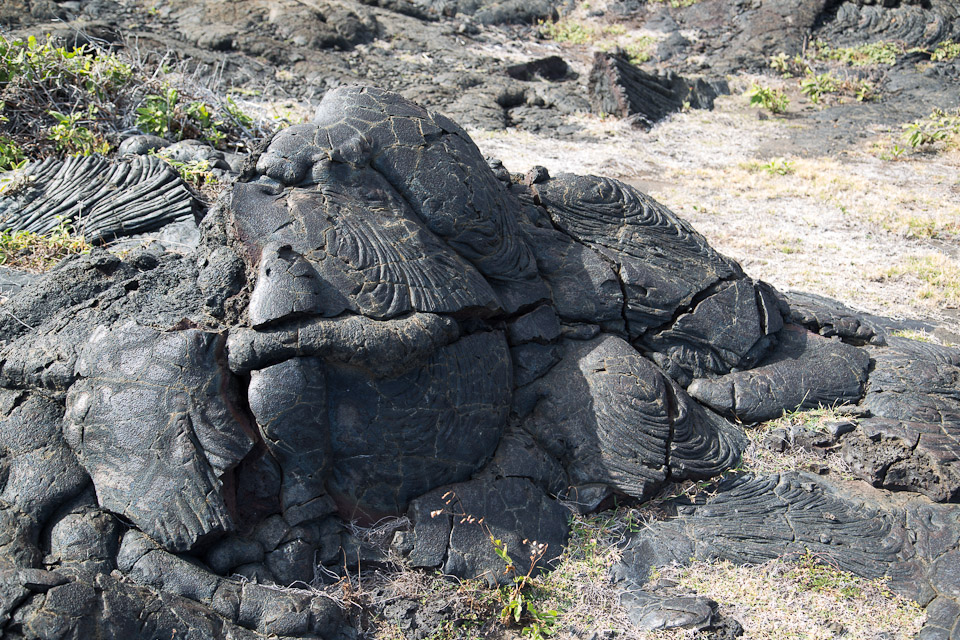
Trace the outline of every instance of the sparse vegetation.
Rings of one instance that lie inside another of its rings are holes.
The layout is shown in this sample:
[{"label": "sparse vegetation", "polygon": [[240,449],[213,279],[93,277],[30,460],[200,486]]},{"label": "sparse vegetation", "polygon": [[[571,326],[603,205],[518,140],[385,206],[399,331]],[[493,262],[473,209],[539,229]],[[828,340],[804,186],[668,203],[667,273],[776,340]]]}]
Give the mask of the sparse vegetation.
[{"label": "sparse vegetation", "polygon": [[799,432],[810,434],[826,434],[825,424],[829,422],[847,419],[840,408],[821,408],[809,410],[802,410],[787,412],[780,418],[746,430],[750,443],[744,453],[742,469],[757,473],[770,473],[801,469],[816,470],[828,469],[839,477],[851,477],[849,467],[837,451],[832,449],[814,451],[800,447],[788,446],[783,452],[770,449],[764,442],[773,431],[784,430],[789,434]]},{"label": "sparse vegetation", "polygon": [[839,83],[837,79],[830,73],[815,74],[809,70],[806,77],[800,80],[800,86],[801,92],[805,95],[815,104],[819,104],[821,96],[825,94],[834,93],[838,91]]},{"label": "sparse vegetation", "polygon": [[931,61],[949,61],[960,57],[960,44],[951,40],[947,40],[938,44],[931,54]]},{"label": "sparse vegetation", "polygon": [[604,51],[621,50],[631,63],[637,65],[650,60],[656,39],[650,36],[631,33],[621,24],[610,24],[602,27],[572,18],[564,18],[557,21],[539,23],[540,33],[544,36],[557,42],[578,45],[593,45],[597,50]]},{"label": "sparse vegetation", "polygon": [[177,161],[167,157],[162,152],[155,154],[175,169],[183,181],[201,191],[219,183],[211,170],[212,168],[208,160],[199,160],[188,162]]},{"label": "sparse vegetation", "polygon": [[656,42],[655,39],[649,36],[640,36],[627,41],[621,46],[626,54],[631,64],[638,65],[651,59],[651,53]]},{"label": "sparse vegetation", "polygon": [[24,165],[26,161],[24,153],[17,143],[8,137],[4,136],[0,136],[0,172],[13,170],[19,168]]},{"label": "sparse vegetation", "polygon": [[220,148],[241,148],[268,126],[257,127],[231,98],[200,100],[182,78],[167,77],[159,70],[155,73],[119,53],[88,47],[64,48],[49,38],[8,39],[0,35],[0,120],[5,130],[0,142],[0,170],[12,168],[27,157],[40,158],[52,155],[106,153],[119,142],[120,131],[136,125],[144,131],[173,139],[197,138]]},{"label": "sparse vegetation", "polygon": [[253,120],[239,108],[229,96],[221,106],[221,113],[216,114],[214,109],[204,101],[196,100],[184,103],[180,99],[180,93],[177,89],[167,86],[158,94],[147,95],[142,106],[137,109],[136,125],[140,130],[153,135],[181,140],[186,138],[203,140],[215,148],[221,148],[230,137],[232,130],[250,130],[253,126]]},{"label": "sparse vegetation", "polygon": [[32,272],[45,272],[67,256],[87,252],[91,249],[82,236],[78,235],[67,221],[61,219],[60,223],[50,234],[42,235],[26,231],[0,231],[0,264]]},{"label": "sparse vegetation", "polygon": [[960,134],[960,108],[948,112],[936,107],[928,117],[917,120],[912,123],[903,126],[904,130],[903,137],[914,149],[931,146],[939,142],[943,142],[949,144],[953,143]]},{"label": "sparse vegetation", "polygon": [[749,162],[741,163],[741,167],[751,173],[765,172],[770,175],[788,175],[794,173],[794,161],[780,157],[772,159],[765,163],[754,160]]},{"label": "sparse vegetation", "polygon": [[900,337],[921,342],[926,342],[928,343],[937,342],[932,335],[922,330],[899,330],[891,332],[891,336]]},{"label": "sparse vegetation", "polygon": [[596,29],[582,22],[567,18],[556,21],[541,21],[539,27],[542,34],[548,38],[560,42],[581,45],[586,44],[596,39],[598,33]]},{"label": "sparse vegetation", "polygon": [[883,275],[890,278],[904,278],[915,281],[919,285],[916,290],[915,297],[920,301],[931,304],[954,306],[960,305],[960,266],[955,261],[940,253],[932,253],[923,256],[915,257],[910,257],[898,264],[886,270]]},{"label": "sparse vegetation", "polygon": [[787,175],[794,172],[794,163],[781,157],[775,158],[764,164],[760,165],[760,169],[765,171],[771,175]]},{"label": "sparse vegetation", "polygon": [[841,47],[835,48],[823,41],[817,40],[810,49],[811,57],[816,60],[829,61],[836,61],[856,67],[860,67],[872,65],[885,65],[890,66],[895,64],[898,57],[906,52],[904,47],[898,43],[887,41],[882,41],[864,44],[853,47]]},{"label": "sparse vegetation", "polygon": [[683,8],[691,6],[697,4],[700,0],[650,0],[653,2],[659,4],[667,4],[674,8]]},{"label": "sparse vegetation", "polygon": [[[784,79],[797,78],[801,91],[813,104],[820,104],[824,96],[852,97],[861,102],[877,99],[874,84],[868,80],[856,77],[839,77],[831,70],[817,70],[814,65],[818,61],[838,59],[821,57],[818,52],[824,50],[813,47],[810,58],[800,54],[790,59],[784,52],[771,57],[769,63]],[[844,50],[830,50],[835,52]]]},{"label": "sparse vegetation", "polygon": [[744,623],[746,637],[776,640],[795,638],[823,640],[839,636],[851,640],[872,640],[880,636],[895,639],[913,638],[924,621],[924,613],[918,605],[894,594],[883,579],[867,580],[838,569],[829,557],[819,556],[808,551],[754,566],[734,564],[728,561],[709,562],[697,561],[685,567],[668,567],[661,570],[661,577],[677,581],[680,587],[721,602],[721,612]]},{"label": "sparse vegetation", "polygon": [[68,114],[63,114],[56,111],[47,112],[57,120],[57,124],[50,128],[47,134],[47,138],[54,143],[57,152],[73,155],[80,155],[87,156],[95,153],[106,154],[111,150],[109,143],[89,129],[87,125],[93,123],[97,108],[91,105],[86,116],[79,112],[72,112]]},{"label": "sparse vegetation", "polygon": [[879,153],[879,157],[884,160],[893,161],[899,160],[903,158],[906,152],[905,148],[896,143],[894,143],[885,149],[881,146],[877,144],[877,148],[884,149]]},{"label": "sparse vegetation", "polygon": [[751,106],[759,106],[768,110],[774,114],[780,114],[785,112],[789,104],[789,99],[781,89],[776,89],[762,86],[754,82],[746,94],[749,99]]}]

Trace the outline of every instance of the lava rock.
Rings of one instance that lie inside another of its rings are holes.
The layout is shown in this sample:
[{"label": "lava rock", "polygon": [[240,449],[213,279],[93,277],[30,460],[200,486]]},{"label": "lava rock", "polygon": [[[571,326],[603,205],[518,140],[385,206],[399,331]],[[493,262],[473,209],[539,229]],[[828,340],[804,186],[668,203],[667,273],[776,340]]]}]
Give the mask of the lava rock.
[{"label": "lava rock", "polygon": [[81,378],[68,392],[64,437],[94,481],[100,505],[127,517],[171,551],[188,551],[204,538],[232,530],[234,526],[223,497],[223,475],[246,455],[253,443],[248,426],[236,420],[235,397],[227,372],[216,363],[224,342],[218,335],[192,330],[163,333],[131,322],[113,330],[103,327],[94,333],[83,349],[76,368]]},{"label": "lava rock", "polygon": [[173,169],[160,159],[152,156],[129,156],[115,162],[98,156],[77,156],[62,161],[50,158],[41,162],[28,164],[20,173],[25,186],[16,192],[0,197],[0,230],[23,230],[45,235],[66,221],[90,242],[104,242],[117,237],[157,229],[168,223],[192,217],[197,204],[190,191]]},{"label": "lava rock", "polygon": [[715,410],[744,422],[759,422],[776,418],[788,411],[859,402],[863,394],[870,358],[862,349],[836,341],[825,339],[796,326],[789,325],[778,333],[779,344],[756,368],[711,379],[696,379],[687,389],[691,396]]},{"label": "lava rock", "polygon": [[631,64],[626,54],[621,51],[609,52],[596,52],[590,73],[589,90],[593,107],[595,113],[615,115],[622,118],[630,118],[634,122],[647,128],[671,114],[685,108],[712,109],[714,101],[719,95],[730,92],[724,81],[709,83],[703,79],[689,80],[671,72],[660,75],[653,75]]}]

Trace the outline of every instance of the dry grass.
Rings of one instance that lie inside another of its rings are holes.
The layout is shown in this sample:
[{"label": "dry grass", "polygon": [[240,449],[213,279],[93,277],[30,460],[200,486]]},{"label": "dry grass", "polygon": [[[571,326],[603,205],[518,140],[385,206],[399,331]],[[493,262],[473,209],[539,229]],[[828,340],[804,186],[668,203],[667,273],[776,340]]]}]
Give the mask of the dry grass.
[{"label": "dry grass", "polygon": [[956,308],[960,303],[960,267],[954,259],[949,258],[941,253],[930,253],[919,256],[910,256],[882,273],[882,277],[903,281],[914,289],[916,298],[920,303]]},{"label": "dry grass", "polygon": [[[687,567],[661,567],[651,577],[672,580],[679,591],[711,598],[720,603],[720,614],[738,620],[747,631],[743,638],[760,640],[845,638],[851,640],[913,637],[925,621],[921,607],[892,593],[884,580],[867,580],[842,571],[808,554],[790,556],[760,565],[737,566],[729,562],[693,562]],[[557,622],[549,629],[555,638],[578,638],[585,631],[644,640],[679,640],[699,637],[694,631],[679,629],[649,632],[633,626],[619,600],[620,592],[610,581],[609,569],[620,560],[624,540],[661,517],[657,498],[639,508],[622,508],[589,516],[572,517],[570,543],[552,570],[536,579],[524,594],[537,608],[558,610]],[[402,599],[431,604],[431,610],[445,611],[442,625],[425,636],[437,640],[496,638],[520,639],[532,633],[524,625],[504,627],[499,617],[503,593],[475,580],[464,580],[408,569],[377,573],[363,577],[363,593],[376,595],[375,605],[382,606]],[[400,619],[383,616],[375,619],[370,635],[379,640],[400,640],[409,636]],[[704,489],[703,483],[687,483],[665,490],[663,498],[694,495]],[[830,413],[807,416],[812,420],[827,420]]]},{"label": "dry grass", "polygon": [[758,566],[739,566],[726,561],[712,563],[699,561],[688,566],[661,569],[659,577],[675,580],[683,588],[718,601],[721,613],[739,620],[745,629],[744,639],[783,640],[791,639],[826,640],[842,636],[847,640],[903,639],[916,637],[926,617],[919,606],[892,593],[883,580],[866,580],[820,563],[817,558],[807,555],[772,561]]},{"label": "dry grass", "polygon": [[787,412],[780,418],[746,430],[749,444],[743,455],[742,466],[744,470],[762,474],[796,470],[811,470],[817,472],[828,470],[838,478],[853,479],[851,470],[838,451],[833,449],[811,450],[798,446],[790,446],[783,452],[776,452],[764,446],[763,441],[774,431],[778,429],[794,430],[801,429],[811,432],[826,433],[825,424],[829,422],[850,419],[840,410],[831,407],[811,410]]}]

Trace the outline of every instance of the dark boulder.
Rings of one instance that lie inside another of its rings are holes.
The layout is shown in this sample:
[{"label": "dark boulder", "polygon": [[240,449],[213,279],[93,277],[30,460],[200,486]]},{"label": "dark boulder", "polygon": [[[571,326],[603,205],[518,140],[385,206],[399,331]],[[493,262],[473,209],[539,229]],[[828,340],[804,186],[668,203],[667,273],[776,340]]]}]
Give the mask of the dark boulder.
[{"label": "dark boulder", "polygon": [[712,109],[714,101],[718,96],[729,92],[725,81],[709,82],[701,78],[691,80],[670,72],[655,75],[647,72],[631,63],[624,52],[617,51],[610,53],[596,52],[589,79],[589,92],[594,113],[609,114],[624,118],[629,118],[638,125],[648,128],[669,115],[685,108]]},{"label": "dark boulder", "polygon": [[721,413],[745,422],[759,422],[776,418],[788,411],[858,403],[863,395],[870,359],[866,351],[839,341],[826,339],[794,325],[788,325],[778,333],[779,345],[754,368],[713,378],[695,379],[687,389],[691,396]]},{"label": "dark boulder", "polygon": [[193,330],[162,333],[130,322],[115,329],[99,328],[82,348],[76,369],[80,379],[68,391],[64,431],[66,440],[93,479],[101,506],[126,516],[171,551],[188,551],[203,539],[230,531],[234,526],[223,491],[223,476],[245,457],[254,443],[247,424],[237,419],[236,392],[225,366],[217,363],[223,348],[222,336]]},{"label": "dark boulder", "polygon": [[[419,498],[411,504],[411,518],[413,522],[413,546],[409,558],[413,566],[443,569],[443,573],[468,578],[482,578],[492,585],[513,583],[515,577],[538,574],[560,556],[567,537],[567,512],[557,502],[550,500],[526,478],[486,478],[464,483],[441,487]],[[514,569],[509,569],[498,549],[511,559]]]},{"label": "dark boulder", "polygon": [[626,494],[639,497],[650,495],[668,479],[694,479],[712,476],[738,463],[745,440],[737,428],[695,403],[677,386],[620,337],[602,335],[588,341],[569,341],[564,344],[563,360],[545,376],[522,391],[521,402],[535,403],[521,425],[549,453],[565,467],[572,485],[606,484]]},{"label": "dark boulder", "polygon": [[774,336],[782,327],[781,306],[771,287],[748,279],[738,264],[714,251],[692,227],[652,198],[618,181],[605,178],[564,174],[530,187],[535,201],[546,209],[553,224],[578,242],[593,249],[615,267],[625,301],[623,316],[629,337],[673,377],[685,384],[695,377],[729,372],[733,369],[753,366],[774,342]]},{"label": "dark boulder", "polygon": [[507,75],[517,80],[528,81],[538,78],[554,81],[565,79],[570,70],[566,62],[560,56],[549,56],[549,57],[537,59],[508,66],[506,70]]},{"label": "dark boulder", "polygon": [[874,365],[863,405],[873,416],[860,422],[860,430],[844,442],[844,456],[852,465],[856,473],[873,484],[894,490],[917,491],[939,501],[957,502],[960,495],[960,350],[896,337],[888,337],[889,348],[872,350]]}]

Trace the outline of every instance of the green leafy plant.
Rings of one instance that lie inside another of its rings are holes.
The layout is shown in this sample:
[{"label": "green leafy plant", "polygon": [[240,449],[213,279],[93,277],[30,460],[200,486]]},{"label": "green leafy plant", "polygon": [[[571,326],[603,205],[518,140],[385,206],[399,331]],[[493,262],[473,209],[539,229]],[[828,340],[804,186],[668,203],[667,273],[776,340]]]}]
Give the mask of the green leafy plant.
[{"label": "green leafy plant", "polygon": [[81,123],[90,120],[96,114],[95,107],[91,106],[86,117],[81,112],[74,112],[67,114],[63,114],[56,111],[47,112],[57,120],[57,124],[49,129],[47,136],[56,146],[57,151],[63,152],[73,155],[82,155],[86,156],[95,153],[105,154],[109,152],[110,145]]},{"label": "green leafy plant", "polygon": [[0,264],[35,272],[46,271],[62,259],[70,255],[89,252],[90,247],[82,236],[76,234],[72,226],[61,216],[57,227],[48,234],[43,235],[25,231],[0,231]]},{"label": "green leafy plant", "polygon": [[931,55],[931,61],[948,61],[960,57],[960,43],[957,43],[951,40],[947,40],[938,44]]},{"label": "green leafy plant", "polygon": [[826,94],[836,93],[839,88],[839,82],[832,74],[828,72],[820,74],[816,74],[808,70],[807,76],[800,80],[800,90],[805,95],[815,104],[819,104],[822,96]]},{"label": "green leafy plant", "polygon": [[169,87],[160,95],[155,94],[147,95],[144,99],[144,105],[136,110],[136,126],[145,133],[163,137],[169,134],[175,117],[175,111],[179,98],[179,93],[176,89]]},{"label": "green leafy plant", "polygon": [[96,55],[84,46],[70,49],[54,46],[51,37],[42,42],[30,35],[26,40],[9,40],[0,36],[0,82],[7,83],[19,80],[42,83],[51,88],[77,84],[92,93],[114,89],[126,83],[132,75],[132,67],[113,55],[104,53]]},{"label": "green leafy plant", "polygon": [[823,41],[817,39],[812,48],[812,54],[815,59],[838,61],[856,67],[875,65],[894,65],[898,57],[905,52],[904,47],[900,44],[888,41],[881,41],[859,45],[854,47],[843,47],[835,48]]},{"label": "green leafy plant", "polygon": [[855,97],[858,102],[870,101],[876,99],[876,94],[874,84],[866,80],[862,80],[854,83],[854,93]]},{"label": "green leafy plant", "polygon": [[750,90],[746,94],[750,101],[750,106],[760,106],[775,114],[784,113],[789,105],[789,99],[782,90],[762,86],[756,83],[753,83]]},{"label": "green leafy plant", "polygon": [[183,181],[198,189],[219,183],[211,170],[211,166],[208,160],[200,160],[189,162],[182,162],[163,157],[161,153],[160,157],[162,158],[177,171]]},{"label": "green leafy plant", "polygon": [[637,65],[650,60],[652,56],[651,51],[656,41],[653,37],[646,36],[635,38],[625,43],[622,47],[628,58],[631,64]]},{"label": "green leafy plant", "polygon": [[3,87],[0,121],[4,123],[6,139],[13,142],[27,155],[47,155],[52,150],[59,153],[90,153],[106,149],[106,134],[109,128],[94,116],[103,110],[112,118],[116,113],[116,102],[128,88],[133,72],[131,65],[112,53],[86,47],[68,48],[55,46],[52,39],[39,40],[34,35],[23,40],[0,37],[0,83]]},{"label": "green leafy plant", "polygon": [[21,168],[26,162],[25,156],[22,150],[16,142],[5,136],[0,136],[0,171],[8,171]]},{"label": "green leafy plant", "polygon": [[790,68],[789,57],[784,53],[782,52],[770,58],[770,67],[782,74],[790,74]]},{"label": "green leafy plant", "polygon": [[899,160],[905,156],[906,149],[895,142],[893,145],[886,150],[880,153],[879,157],[884,160],[892,161]]},{"label": "green leafy plant", "polygon": [[914,148],[933,145],[938,142],[951,140],[960,134],[960,108],[949,112],[938,108],[932,111],[930,115],[903,126],[904,130],[903,138]]},{"label": "green leafy plant", "polygon": [[760,168],[771,175],[787,175],[794,172],[794,163],[781,157],[777,157],[764,164],[760,165]]},{"label": "green leafy plant", "polygon": [[230,136],[230,132],[238,130],[249,131],[255,124],[252,118],[243,112],[229,96],[218,109],[203,101],[195,100],[183,104],[179,90],[167,86],[160,94],[150,94],[144,98],[143,105],[137,109],[137,127],[146,133],[166,137],[175,137],[179,140],[187,138],[204,140],[212,146],[217,148],[222,147]]},{"label": "green leafy plant", "polygon": [[596,38],[597,34],[596,30],[589,25],[570,19],[563,19],[556,21],[539,21],[539,27],[540,33],[545,37],[560,42],[566,42],[572,44],[586,44]]},{"label": "green leafy plant", "polygon": [[786,54],[782,52],[771,57],[769,63],[771,68],[780,73],[781,77],[788,78],[805,75],[811,68],[809,62],[801,55],[797,55],[791,58]]},{"label": "green leafy plant", "polygon": [[547,544],[532,542],[533,551],[530,556],[530,569],[525,573],[520,573],[509,553],[505,543],[488,532],[496,554],[505,564],[505,572],[511,575],[512,584],[500,588],[500,595],[503,605],[501,612],[501,620],[506,625],[526,623],[521,630],[521,635],[532,640],[542,640],[553,633],[560,612],[553,609],[539,609],[527,592],[533,581],[532,574],[538,562],[546,552]]}]

